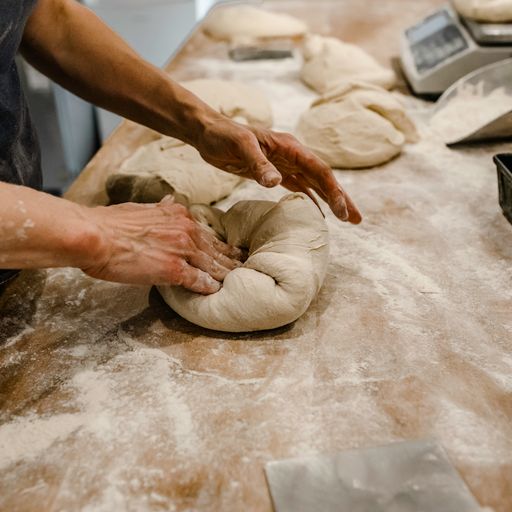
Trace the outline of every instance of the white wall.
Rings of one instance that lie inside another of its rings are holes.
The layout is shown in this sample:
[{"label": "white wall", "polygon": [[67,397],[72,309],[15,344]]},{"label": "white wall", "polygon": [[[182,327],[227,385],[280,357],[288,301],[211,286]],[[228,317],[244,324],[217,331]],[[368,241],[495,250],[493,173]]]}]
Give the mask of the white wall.
[{"label": "white wall", "polygon": [[219,2],[221,0],[195,0],[196,2],[196,19],[199,20],[203,18],[209,10],[214,4]]},{"label": "white wall", "polygon": [[[171,54],[176,51],[193,28],[197,20],[196,11],[196,0],[83,0],[83,3],[89,7],[128,42],[143,58],[160,67],[166,62]],[[119,123],[121,118],[111,113],[97,108],[97,115],[100,137],[103,142]]]},{"label": "white wall", "polygon": [[[126,40],[143,57],[160,68],[179,47],[198,21],[202,19],[211,7],[221,0],[80,0],[89,7]],[[54,88],[61,129],[68,167],[75,172],[82,167],[91,155],[90,145],[96,140],[91,106],[83,103],[70,93],[59,88]],[[100,138],[103,142],[121,121],[120,117],[101,109],[95,109],[97,124]]]}]

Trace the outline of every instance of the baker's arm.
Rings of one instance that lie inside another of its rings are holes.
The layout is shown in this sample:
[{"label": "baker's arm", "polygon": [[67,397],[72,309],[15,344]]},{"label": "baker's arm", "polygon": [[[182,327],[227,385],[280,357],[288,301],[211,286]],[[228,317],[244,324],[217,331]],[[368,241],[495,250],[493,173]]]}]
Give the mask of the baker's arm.
[{"label": "baker's arm", "polygon": [[157,204],[142,205],[129,203],[115,206],[90,208],[25,187],[0,182],[0,269],[16,269],[61,267],[77,267],[94,277],[110,281],[134,284],[168,284],[181,285],[200,293],[212,293],[220,289],[220,283],[228,272],[239,265],[240,251],[226,245],[201,228],[190,216],[186,208],[168,198]]},{"label": "baker's arm", "polygon": [[280,183],[292,190],[310,193],[313,189],[326,201],[337,216],[355,223],[360,221],[361,217],[356,207],[334,178],[331,169],[289,135],[241,126],[214,111],[192,94],[176,83],[164,72],[142,59],[92,12],[74,0],[38,0],[37,6],[28,21],[22,44],[22,53],[31,64],[57,82],[88,101],[163,133],[180,139],[196,147],[204,159],[224,170],[256,179],[262,186],[274,186]]}]

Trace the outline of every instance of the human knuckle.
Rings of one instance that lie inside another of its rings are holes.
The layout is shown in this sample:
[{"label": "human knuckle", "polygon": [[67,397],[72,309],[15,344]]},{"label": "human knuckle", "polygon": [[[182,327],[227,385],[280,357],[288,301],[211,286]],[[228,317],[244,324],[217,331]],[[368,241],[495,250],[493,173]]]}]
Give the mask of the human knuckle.
[{"label": "human knuckle", "polygon": [[175,234],[175,242],[178,246],[183,247],[187,247],[188,249],[192,243],[192,241],[189,234],[185,231],[180,231]]},{"label": "human knuckle", "polygon": [[187,208],[183,205],[178,203],[174,203],[172,206],[175,212],[178,214],[186,216],[189,216],[189,212]]},{"label": "human knuckle", "polygon": [[167,281],[175,285],[180,285],[182,278],[182,268],[180,264],[180,260],[176,259],[177,258],[172,258],[168,263],[164,273]]},{"label": "human knuckle", "polygon": [[186,218],[183,222],[183,228],[186,233],[190,236],[191,236],[195,235],[198,231],[199,228],[197,222],[192,219]]},{"label": "human knuckle", "polygon": [[297,140],[295,136],[289,133],[281,133],[280,136],[281,141],[289,145],[294,146],[300,146],[300,142]]},{"label": "human knuckle", "polygon": [[241,130],[238,134],[238,139],[240,143],[245,145],[248,144],[253,143],[255,140],[255,136],[249,130],[243,129],[245,130]]},{"label": "human knuckle", "polygon": [[179,285],[183,284],[186,279],[187,271],[187,265],[185,260],[177,258],[178,259],[173,260],[169,267],[169,271],[172,277],[174,282]]},{"label": "human knuckle", "polygon": [[170,205],[164,206],[164,207],[166,214],[175,219],[179,219],[180,220],[184,218],[188,218],[189,216],[188,210],[182,205],[176,204],[172,204]]}]

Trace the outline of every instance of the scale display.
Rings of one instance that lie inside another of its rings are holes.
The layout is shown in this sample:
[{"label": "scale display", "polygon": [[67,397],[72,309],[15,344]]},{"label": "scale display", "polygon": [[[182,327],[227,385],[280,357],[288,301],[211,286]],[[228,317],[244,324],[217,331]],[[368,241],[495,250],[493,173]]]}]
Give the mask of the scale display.
[{"label": "scale display", "polygon": [[450,57],[468,48],[468,45],[460,29],[453,22],[453,18],[445,11],[440,11],[427,18],[421,23],[412,27],[406,31],[406,35],[409,41],[411,51],[417,71],[423,73],[433,68]]}]

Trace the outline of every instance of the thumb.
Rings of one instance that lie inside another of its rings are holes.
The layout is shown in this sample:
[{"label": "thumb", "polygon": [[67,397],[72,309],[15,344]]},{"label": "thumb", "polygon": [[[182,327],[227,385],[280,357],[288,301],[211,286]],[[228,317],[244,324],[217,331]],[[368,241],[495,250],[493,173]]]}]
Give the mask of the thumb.
[{"label": "thumb", "polygon": [[253,177],[260,185],[269,188],[276,186],[281,183],[282,179],[281,175],[274,165],[268,160],[262,151],[256,137],[255,137],[251,144],[245,147],[244,156],[247,163],[247,166]]},{"label": "thumb", "polygon": [[274,187],[281,183],[282,179],[281,175],[272,163],[265,159],[265,161],[260,162],[252,169],[252,173],[256,181],[261,185],[265,187],[270,188]]}]

